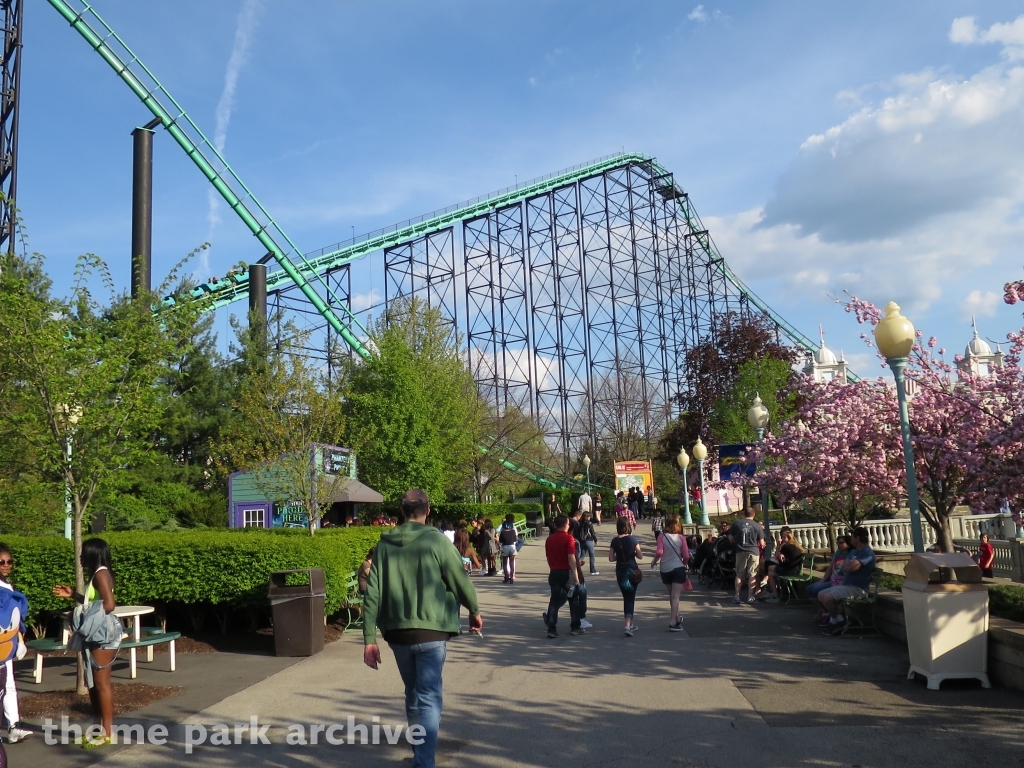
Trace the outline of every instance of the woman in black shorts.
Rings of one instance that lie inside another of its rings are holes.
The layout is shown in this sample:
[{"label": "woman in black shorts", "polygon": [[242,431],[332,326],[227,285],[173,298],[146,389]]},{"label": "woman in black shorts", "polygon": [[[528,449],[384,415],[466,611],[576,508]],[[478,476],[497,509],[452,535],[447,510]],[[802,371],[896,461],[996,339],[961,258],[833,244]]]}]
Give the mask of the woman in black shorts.
[{"label": "woman in black shorts", "polygon": [[652,564],[660,563],[660,573],[662,581],[666,586],[670,598],[671,620],[669,631],[682,632],[682,619],[679,615],[679,600],[681,591],[693,588],[688,579],[686,564],[690,558],[689,549],[685,538],[682,534],[682,527],[677,516],[666,517],[664,532],[658,537],[657,548]]}]

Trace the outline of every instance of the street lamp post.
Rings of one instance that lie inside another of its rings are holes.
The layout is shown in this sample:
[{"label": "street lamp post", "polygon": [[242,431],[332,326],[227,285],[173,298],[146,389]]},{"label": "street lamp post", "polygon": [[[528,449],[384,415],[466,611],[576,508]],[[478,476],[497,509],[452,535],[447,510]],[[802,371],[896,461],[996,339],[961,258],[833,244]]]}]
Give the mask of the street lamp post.
[{"label": "street lamp post", "polygon": [[692,520],[689,503],[689,497],[687,475],[687,470],[690,459],[684,448],[681,448],[676,460],[682,472],[684,505],[685,512],[683,522],[688,525],[692,524]]},{"label": "street lamp post", "polygon": [[583,459],[583,463],[585,468],[586,476],[586,491],[589,496],[590,489],[590,478],[589,471],[591,463],[590,456],[585,454]]},{"label": "street lamp post", "polygon": [[915,330],[912,322],[900,313],[900,307],[894,302],[889,302],[884,309],[885,315],[875,328],[874,333],[877,346],[893,373],[896,383],[900,423],[907,480],[908,502],[910,509],[912,535],[915,553],[924,553],[924,545],[909,419],[905,381],[905,371],[908,361],[908,356],[916,340]]},{"label": "street lamp post", "polygon": [[707,448],[703,443],[699,436],[692,450],[694,458],[698,461],[698,466],[701,495],[700,503],[701,511],[700,525],[705,526],[709,526],[710,522],[707,511],[706,505],[703,468],[705,460],[707,456]]},{"label": "street lamp post", "polygon": [[[765,429],[769,422],[770,415],[768,409],[763,405],[758,392],[747,414],[748,422],[754,430],[759,448],[763,447],[763,438]],[[770,518],[768,498],[764,486],[759,484],[759,492],[761,500],[766,545],[765,552],[765,562],[769,561],[772,555],[773,541],[770,529]]]},{"label": "street lamp post", "polygon": [[[74,407],[63,404],[58,407],[63,414],[68,428],[65,435],[66,465],[71,466],[73,450],[72,442],[75,428],[81,415],[81,407]],[[71,540],[73,536],[73,510],[71,488],[70,484],[65,485],[65,510],[64,533],[66,539]]]}]

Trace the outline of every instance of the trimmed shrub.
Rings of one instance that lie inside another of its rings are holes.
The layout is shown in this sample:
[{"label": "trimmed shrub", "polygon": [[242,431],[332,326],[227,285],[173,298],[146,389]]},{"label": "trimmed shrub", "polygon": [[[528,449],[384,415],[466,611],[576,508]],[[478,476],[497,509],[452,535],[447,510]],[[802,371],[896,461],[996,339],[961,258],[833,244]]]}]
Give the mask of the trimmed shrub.
[{"label": "trimmed shrub", "polygon": [[[326,586],[325,611],[330,616],[347,603],[346,581],[385,529],[376,526],[322,531],[311,537],[304,531],[271,531],[256,529],[110,533],[103,536],[111,548],[119,604],[165,604],[183,606],[217,606],[233,610],[264,609],[270,572],[320,566],[324,571]],[[48,611],[68,610],[72,602],[52,596],[54,584],[74,585],[73,552],[71,542],[59,537],[10,537],[6,538],[16,562],[12,583],[30,599],[30,622],[39,623]]]},{"label": "trimmed shrub", "polygon": [[[535,503],[503,503],[475,504],[455,502],[431,505],[430,523],[448,522],[455,526],[460,520],[471,521],[482,515],[491,520],[496,528],[508,513],[515,514],[517,520],[526,519],[528,514],[541,512],[541,506]],[[400,517],[400,507],[398,503],[391,502],[380,505],[364,505],[363,522],[367,524],[383,511],[387,516]]]}]

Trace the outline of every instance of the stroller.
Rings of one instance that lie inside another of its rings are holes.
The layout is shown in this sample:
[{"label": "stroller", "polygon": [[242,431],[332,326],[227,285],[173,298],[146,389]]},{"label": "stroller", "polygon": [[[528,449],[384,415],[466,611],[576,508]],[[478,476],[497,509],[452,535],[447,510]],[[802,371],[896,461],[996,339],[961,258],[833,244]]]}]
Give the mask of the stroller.
[{"label": "stroller", "polygon": [[711,587],[717,585],[727,589],[732,587],[735,577],[735,555],[732,543],[723,535],[713,542],[711,550],[699,565],[698,580],[701,585]]}]

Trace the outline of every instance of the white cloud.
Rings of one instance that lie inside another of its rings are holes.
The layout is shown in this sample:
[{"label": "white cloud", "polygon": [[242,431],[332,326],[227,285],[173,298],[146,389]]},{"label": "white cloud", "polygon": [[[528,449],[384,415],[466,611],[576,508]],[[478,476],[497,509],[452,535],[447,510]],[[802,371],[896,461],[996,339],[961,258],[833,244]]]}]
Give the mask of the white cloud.
[{"label": "white cloud", "polygon": [[949,33],[950,42],[964,44],[1001,43],[1004,47],[1002,53],[1007,59],[1017,59],[1024,58],[1024,14],[1011,22],[1001,22],[993,24],[988,30],[981,32],[978,28],[974,17],[961,17],[953,20]]},{"label": "white cloud", "polygon": [[1000,200],[1024,201],[1024,143],[1019,140],[1019,127],[1024,121],[1024,68],[1006,62],[984,68],[967,79],[939,76],[932,69],[898,76],[885,86],[888,94],[854,112],[844,121],[806,139],[765,206],[762,226],[795,225],[803,235],[816,234],[821,241],[851,243],[900,237],[949,213],[971,211]]},{"label": "white cloud", "polygon": [[708,18],[708,14],[705,10],[703,4],[699,4],[688,14],[687,18],[692,21],[701,22],[706,22]]},{"label": "white cloud", "polygon": [[964,300],[960,302],[961,319],[967,320],[972,316],[981,316],[994,317],[1001,300],[1000,295],[992,291],[981,292],[983,291],[976,289],[968,294]]},{"label": "white cloud", "polygon": [[353,295],[351,301],[351,307],[353,312],[358,313],[368,309],[378,304],[383,301],[383,297],[376,289],[372,289],[367,293]]},{"label": "white cloud", "polygon": [[969,44],[977,42],[978,30],[973,16],[955,18],[952,24],[948,36],[951,42],[963,44]]}]

